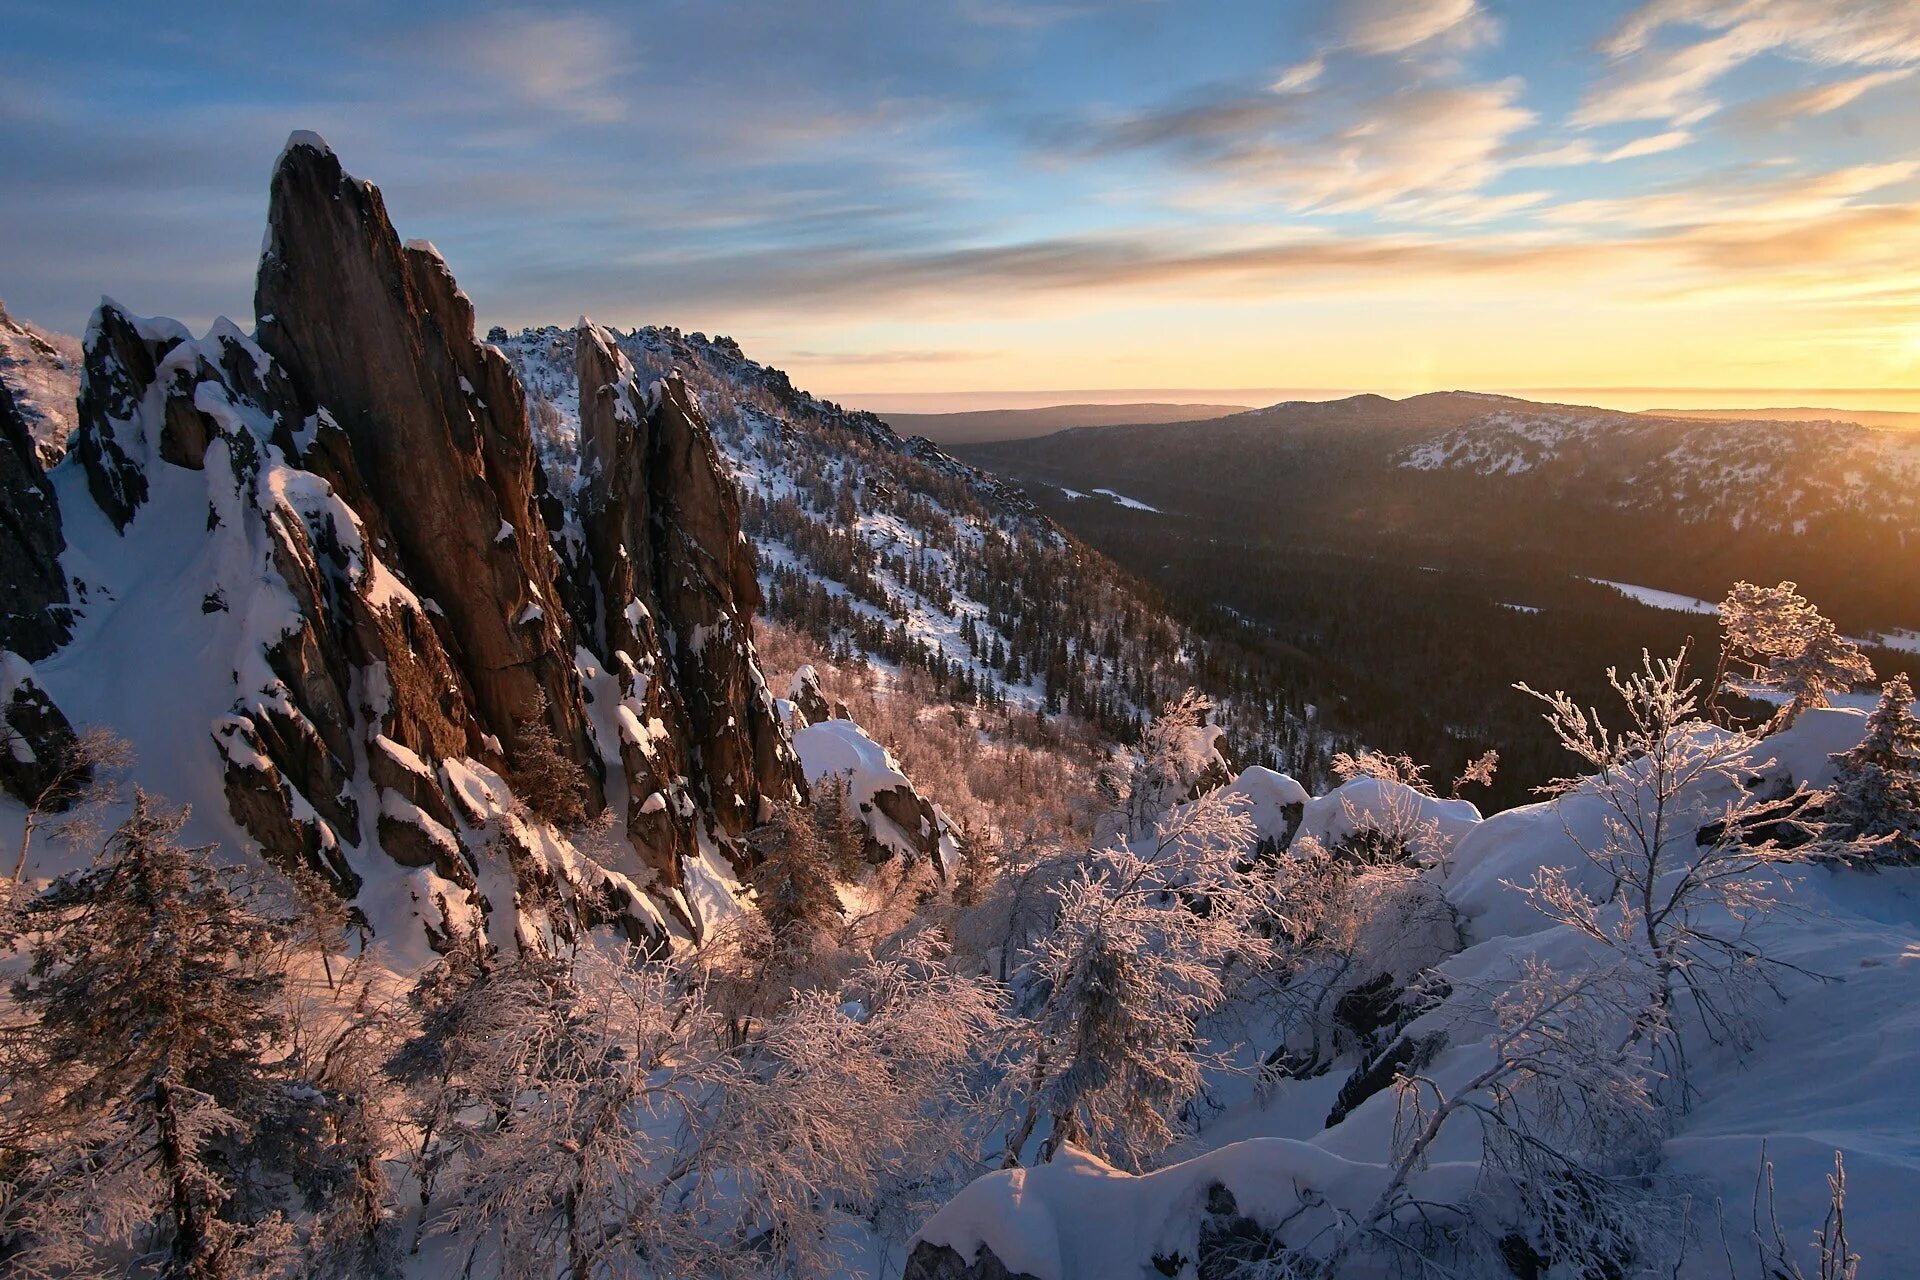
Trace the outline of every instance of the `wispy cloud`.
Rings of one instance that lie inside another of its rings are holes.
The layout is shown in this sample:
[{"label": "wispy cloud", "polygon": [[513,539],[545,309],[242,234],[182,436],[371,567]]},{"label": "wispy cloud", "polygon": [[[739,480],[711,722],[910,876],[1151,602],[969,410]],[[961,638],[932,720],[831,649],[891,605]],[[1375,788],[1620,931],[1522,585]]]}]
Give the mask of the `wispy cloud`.
[{"label": "wispy cloud", "polygon": [[[1732,70],[1763,54],[1779,54],[1822,65],[1904,66],[1920,61],[1920,6],[1903,0],[1646,0],[1622,21],[1601,47],[1614,64],[1584,100],[1573,118],[1577,124],[1596,125],[1650,119],[1690,125],[1719,109],[1721,103],[1708,91]],[[1656,41],[1672,27],[1708,33],[1672,47],[1656,47]]]},{"label": "wispy cloud", "polygon": [[1829,114],[1844,109],[1874,90],[1909,79],[1914,73],[1915,68],[1898,68],[1884,71],[1877,71],[1774,95],[1743,105],[1735,114],[1736,124],[1765,128]]},{"label": "wispy cloud", "polygon": [[1435,43],[1452,50],[1470,47],[1492,38],[1496,26],[1475,0],[1346,0],[1342,9],[1339,42],[1342,47],[1367,55],[1397,54]]}]

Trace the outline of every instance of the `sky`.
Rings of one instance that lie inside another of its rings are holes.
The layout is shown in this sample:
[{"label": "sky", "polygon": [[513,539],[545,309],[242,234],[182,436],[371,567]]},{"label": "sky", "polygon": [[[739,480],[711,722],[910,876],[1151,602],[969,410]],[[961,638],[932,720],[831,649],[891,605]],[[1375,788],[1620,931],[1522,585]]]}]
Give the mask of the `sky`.
[{"label": "sky", "polygon": [[895,410],[1125,397],[1259,403],[1301,390],[1566,392],[1627,407],[1800,403],[1920,409],[1920,0],[667,0],[631,4],[145,3],[0,3],[0,300],[45,327],[78,333],[100,296],[202,327],[221,313],[247,324],[271,164],[292,129],[320,131],[352,172],[381,186],[402,236],[433,239],[488,324],[661,323],[729,335],[818,394]]}]

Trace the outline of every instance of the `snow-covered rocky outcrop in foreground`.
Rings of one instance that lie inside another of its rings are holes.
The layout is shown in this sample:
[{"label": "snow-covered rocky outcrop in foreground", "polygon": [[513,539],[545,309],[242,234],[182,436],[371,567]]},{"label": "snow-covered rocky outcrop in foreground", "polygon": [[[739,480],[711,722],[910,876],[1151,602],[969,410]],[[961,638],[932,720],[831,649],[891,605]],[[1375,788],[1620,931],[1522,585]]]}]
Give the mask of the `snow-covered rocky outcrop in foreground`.
[{"label": "snow-covered rocky outcrop in foreground", "polygon": [[[296,134],[276,164],[256,299],[257,335],[220,320],[204,337],[103,301],[86,333],[77,417],[65,460],[43,476],[34,441],[53,452],[47,405],[25,406],[0,383],[0,532],[10,789],[23,796],[77,728],[103,726],[129,741],[142,787],[193,810],[189,836],[322,874],[396,955],[423,957],[455,927],[483,922],[497,942],[611,924],[654,944],[698,934],[735,906],[745,833],[802,792],[799,761],[758,669],[751,627],[760,594],[734,491],[697,406],[677,377],[642,377],[604,333],[583,324],[575,348],[579,446],[591,464],[574,485],[555,487],[539,465],[516,371],[500,351],[474,338],[473,308],[430,243],[399,241],[377,188],[349,176],[320,139]],[[610,812],[610,832],[588,853],[544,817]],[[43,843],[26,873],[30,881],[65,871],[73,854]],[[43,341],[38,370],[56,382],[61,352]],[[0,803],[0,829],[18,831],[21,809]]]},{"label": "snow-covered rocky outcrop in foreground", "polygon": [[[1318,1276],[1346,1231],[1376,1208],[1413,1136],[1443,1097],[1464,1096],[1496,1059],[1495,1043],[1518,1015],[1488,999],[1538,963],[1575,982],[1605,969],[1608,948],[1542,913],[1524,890],[1543,868],[1565,868],[1569,883],[1604,904],[1612,886],[1586,855],[1617,817],[1591,780],[1558,799],[1489,818],[1365,777],[1311,801],[1289,856],[1299,857],[1314,834],[1333,841],[1376,823],[1416,822],[1433,845],[1423,880],[1450,914],[1458,939],[1433,954],[1420,984],[1350,972],[1339,1017],[1350,1035],[1331,1057],[1275,1052],[1257,1086],[1225,1086],[1195,1135],[1149,1172],[1133,1175],[1070,1146],[1049,1163],[990,1174],[971,1184],[920,1230],[908,1280],[1110,1280],[1117,1277]],[[1669,1211],[1676,1242],[1684,1210],[1693,1237],[1676,1274],[1758,1276],[1754,1229],[1762,1151],[1773,1166],[1772,1204],[1758,1204],[1763,1234],[1776,1217],[1793,1257],[1815,1275],[1810,1241],[1826,1214],[1836,1149],[1846,1160],[1846,1235],[1872,1275],[1907,1275],[1912,1268],[1914,1192],[1920,1185],[1920,1112],[1910,1105],[1920,1037],[1920,867],[1849,868],[1796,862],[1754,870],[1751,880],[1779,905],[1755,916],[1752,938],[1772,962],[1732,1026],[1715,1037],[1683,1012],[1687,1096],[1670,1100],[1653,1146],[1658,1159],[1634,1178],[1650,1216]],[[1464,1210],[1496,1222],[1554,1203],[1554,1187],[1512,1188],[1490,1156],[1485,1128],[1470,1114],[1449,1125],[1407,1168],[1407,1226],[1448,1232]],[[1759,747],[1752,785],[1767,792],[1833,780],[1833,756],[1861,740],[1862,715],[1839,709],[1810,711]],[[1537,1233],[1557,1229],[1533,1217],[1534,1237],[1506,1236],[1491,1259],[1448,1275],[1554,1276]],[[1389,1276],[1408,1258],[1379,1251],[1346,1255],[1338,1276]],[[1689,795],[1680,847],[1713,837],[1694,830],[1725,796]],[[1581,1191],[1561,1188],[1562,1229],[1577,1233]],[[1417,1091],[1393,1086],[1400,1073],[1425,1081]],[[1367,944],[1394,950],[1406,935]],[[1379,927],[1402,930],[1397,914]]]}]

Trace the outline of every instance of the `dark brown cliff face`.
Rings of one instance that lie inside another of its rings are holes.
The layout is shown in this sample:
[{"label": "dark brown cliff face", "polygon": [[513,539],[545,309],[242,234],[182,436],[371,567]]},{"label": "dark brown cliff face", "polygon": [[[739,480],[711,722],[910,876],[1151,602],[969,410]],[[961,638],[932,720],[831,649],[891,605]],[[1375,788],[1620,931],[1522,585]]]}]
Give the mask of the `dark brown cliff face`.
[{"label": "dark brown cliff face", "polygon": [[586,481],[576,503],[592,588],[585,601],[581,629],[619,683],[622,700],[619,749],[629,795],[625,821],[629,839],[648,866],[675,888],[681,886],[680,859],[695,853],[694,798],[686,791],[694,769],[688,716],[666,656],[655,610],[659,605],[651,570],[655,560],[649,463],[652,434],[643,391],[635,385],[631,367],[596,326],[583,326],[576,335],[582,463]]},{"label": "dark brown cliff face", "polygon": [[581,630],[621,683],[624,710],[621,748],[629,787],[628,835],[650,864],[664,873],[693,848],[692,813],[708,812],[724,834],[738,836],[764,818],[766,803],[800,794],[799,769],[754,663],[750,619],[758,598],[751,547],[741,538],[737,500],[704,421],[677,379],[645,387],[606,331],[587,323],[575,334],[583,485],[574,502],[594,585]]},{"label": "dark brown cliff face", "polygon": [[700,755],[709,805],[723,831],[738,836],[767,817],[759,796],[778,797],[784,788],[798,786],[799,770],[752,649],[751,618],[761,602],[752,549],[741,532],[737,497],[722,468],[712,437],[685,384],[676,375],[660,383],[657,403],[648,414],[654,461],[650,472],[656,535],[655,579],[670,649]]},{"label": "dark brown cliff face", "polygon": [[0,381],[0,584],[4,584],[5,598],[0,601],[0,649],[10,650],[33,662],[48,655],[66,641],[70,633],[66,613],[68,595],[66,579],[59,558],[65,546],[59,513],[51,487],[41,469],[32,435],[7,386]]},{"label": "dark brown cliff face", "polygon": [[521,390],[502,355],[475,341],[472,307],[431,247],[399,242],[377,188],[347,176],[330,150],[296,139],[284,154],[272,180],[268,238],[255,291],[260,343],[342,428],[365,484],[367,502],[380,513],[417,588],[443,612],[482,722],[503,743],[541,706],[564,749],[590,770],[598,764],[588,744],[569,629],[555,592],[557,567],[535,499],[536,469]]}]

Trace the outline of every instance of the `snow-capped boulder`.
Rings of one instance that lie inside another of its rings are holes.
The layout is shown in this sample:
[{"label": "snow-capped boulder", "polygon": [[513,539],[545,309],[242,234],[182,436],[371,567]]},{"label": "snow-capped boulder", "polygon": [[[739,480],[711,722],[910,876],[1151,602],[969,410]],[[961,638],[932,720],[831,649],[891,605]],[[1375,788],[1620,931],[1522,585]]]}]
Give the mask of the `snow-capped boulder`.
[{"label": "snow-capped boulder", "polygon": [[1483,821],[1478,808],[1469,801],[1436,798],[1395,781],[1360,776],[1305,804],[1298,834],[1313,837],[1330,848],[1366,830],[1394,832],[1405,826],[1431,827],[1441,846],[1432,852],[1443,855]]},{"label": "snow-capped boulder", "polygon": [[1279,1235],[1262,1226],[1293,1218],[1288,1237],[1307,1238],[1335,1222],[1338,1212],[1361,1212],[1384,1181],[1383,1168],[1354,1162],[1305,1142],[1276,1138],[1246,1140],[1143,1175],[1130,1175],[1069,1144],[1049,1164],[990,1173],[969,1185],[927,1222],[913,1240],[903,1280],[1019,1280],[1108,1280],[1115,1277],[1232,1274],[1235,1250],[1266,1236],[1285,1254]]},{"label": "snow-capped boulder", "polygon": [[1301,823],[1305,808],[1311,801],[1311,796],[1301,784],[1290,776],[1262,766],[1250,766],[1223,789],[1226,795],[1245,796],[1248,815],[1254,823],[1261,839],[1284,849]]},{"label": "snow-capped boulder", "polygon": [[923,798],[889,753],[850,719],[831,719],[797,729],[792,739],[810,788],[816,789],[835,776],[846,783],[849,801],[856,807],[867,830],[866,851],[869,861],[880,862],[892,857],[928,859],[943,876],[959,853],[958,841],[938,807]]}]

